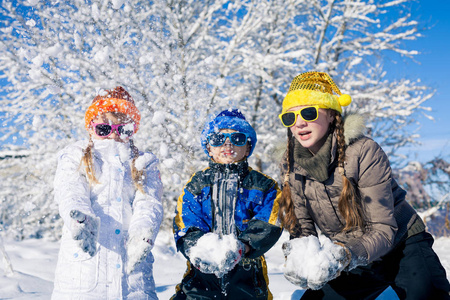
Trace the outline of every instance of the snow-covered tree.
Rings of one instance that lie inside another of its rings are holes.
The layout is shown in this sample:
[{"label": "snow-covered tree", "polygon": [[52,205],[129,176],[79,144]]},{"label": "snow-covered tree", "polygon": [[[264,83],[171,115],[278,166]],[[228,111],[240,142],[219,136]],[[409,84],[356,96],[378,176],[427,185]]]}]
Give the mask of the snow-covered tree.
[{"label": "snow-covered tree", "polygon": [[450,163],[447,162],[446,157],[439,156],[424,164],[417,161],[411,161],[403,168],[393,170],[398,183],[407,191],[407,201],[416,209],[427,224],[427,230],[436,236],[449,236],[450,232],[449,209],[450,211]]},{"label": "snow-covered tree", "polygon": [[307,31],[312,33],[312,38],[315,42],[311,68],[331,73],[341,88],[352,96],[354,103],[347,109],[347,113],[355,112],[366,115],[371,131],[371,135],[386,148],[392,159],[397,149],[413,141],[417,138],[407,126],[416,122],[414,115],[420,108],[424,109],[421,105],[433,95],[426,87],[420,84],[420,80],[402,79],[388,79],[388,74],[384,64],[386,57],[406,57],[411,58],[419,52],[412,50],[404,49],[401,44],[407,40],[413,40],[420,36],[417,29],[418,24],[403,5],[412,2],[408,0],[365,1],[357,0],[344,1],[332,0],[323,1],[315,0],[307,2],[305,18],[308,25]]},{"label": "snow-covered tree", "polygon": [[160,0],[150,1],[128,0],[84,0],[62,1],[37,0],[17,1],[3,0],[0,7],[0,62],[2,134],[2,149],[23,148],[30,154],[25,157],[3,160],[0,197],[2,205],[0,220],[5,227],[19,237],[57,235],[60,222],[52,197],[52,184],[57,151],[74,140],[88,137],[83,125],[84,112],[98,91],[120,85],[125,87],[135,99],[142,115],[141,127],[135,139],[139,149],[152,151],[160,158],[162,177],[165,188],[166,217],[169,221],[173,210],[173,202],[190,174],[206,165],[206,157],[200,148],[199,135],[208,117],[230,106],[240,108],[255,127],[259,141],[251,162],[270,175],[276,176],[280,149],[284,147],[286,130],[279,124],[278,116],[283,98],[293,77],[302,72],[313,70],[329,72],[344,92],[350,93],[355,101],[347,110],[366,114],[373,136],[394,153],[397,147],[412,142],[415,138],[404,130],[431,94],[420,82],[403,79],[390,79],[383,63],[385,55],[391,52],[407,58],[415,55],[416,51],[404,49],[403,41],[418,38],[417,22],[401,8],[411,0],[262,0],[258,1],[192,0]]}]

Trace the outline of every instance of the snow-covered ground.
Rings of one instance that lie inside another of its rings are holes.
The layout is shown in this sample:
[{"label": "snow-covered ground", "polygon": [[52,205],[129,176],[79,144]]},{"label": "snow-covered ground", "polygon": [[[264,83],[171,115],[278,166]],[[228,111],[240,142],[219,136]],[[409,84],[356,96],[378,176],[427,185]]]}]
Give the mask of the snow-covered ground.
[{"label": "snow-covered ground", "polygon": [[[53,286],[53,279],[59,246],[59,242],[50,242],[42,240],[31,239],[20,242],[8,239],[3,239],[4,246],[12,263],[14,274],[10,276],[6,275],[2,256],[0,252],[0,299],[50,299]],[[167,300],[173,295],[176,284],[180,282],[186,267],[185,257],[175,251],[172,235],[166,232],[160,232],[153,253],[155,257],[154,274],[157,292],[160,300]],[[284,260],[280,245],[289,237],[283,233],[282,239],[266,254],[269,272],[270,288],[276,300],[285,300],[298,299],[304,292],[285,280],[281,271]],[[437,238],[433,247],[439,256],[448,274],[450,274],[450,238]],[[398,299],[390,288],[377,299]]]}]

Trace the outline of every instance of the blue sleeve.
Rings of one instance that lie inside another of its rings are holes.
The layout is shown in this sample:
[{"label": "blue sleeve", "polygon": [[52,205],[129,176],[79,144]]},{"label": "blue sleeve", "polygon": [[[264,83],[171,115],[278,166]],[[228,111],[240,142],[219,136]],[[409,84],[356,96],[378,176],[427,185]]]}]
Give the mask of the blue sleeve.
[{"label": "blue sleeve", "polygon": [[262,205],[257,205],[254,209],[254,214],[252,220],[260,220],[279,227],[278,215],[279,209],[279,201],[281,196],[281,192],[276,183],[274,183],[270,189],[263,194],[262,198]]},{"label": "blue sleeve", "polygon": [[185,186],[182,193],[177,200],[176,213],[173,224],[175,241],[178,242],[178,238],[179,239],[187,234],[186,233],[190,230],[196,229],[205,232],[210,232],[210,226],[208,222],[208,216],[203,214],[202,209],[202,204],[201,200],[203,200],[204,196],[209,191],[205,191],[198,195],[193,195]]},{"label": "blue sleeve", "polygon": [[251,249],[249,253],[247,253],[247,257],[254,258],[262,255],[270,249],[277,241],[281,235],[282,229],[278,221],[279,201],[282,193],[275,182],[266,193],[263,194],[262,205],[257,205],[253,211],[255,214],[248,224],[247,228],[239,235],[239,239],[249,245]]}]

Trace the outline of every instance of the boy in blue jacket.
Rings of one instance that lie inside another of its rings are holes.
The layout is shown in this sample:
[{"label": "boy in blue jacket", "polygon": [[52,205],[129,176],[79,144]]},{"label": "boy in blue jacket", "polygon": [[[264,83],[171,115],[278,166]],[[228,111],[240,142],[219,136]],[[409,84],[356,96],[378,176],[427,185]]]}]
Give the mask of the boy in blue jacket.
[{"label": "boy in blue jacket", "polygon": [[188,259],[186,272],[182,281],[176,288],[176,294],[170,299],[273,299],[268,287],[267,267],[263,254],[275,244],[282,232],[278,219],[279,200],[281,193],[275,180],[249,167],[246,159],[252,154],[257,141],[256,132],[239,111],[235,109],[222,111],[203,130],[201,139],[204,151],[211,159],[209,167],[194,174],[185,186],[181,195],[178,199],[174,224],[174,234],[177,248]]}]

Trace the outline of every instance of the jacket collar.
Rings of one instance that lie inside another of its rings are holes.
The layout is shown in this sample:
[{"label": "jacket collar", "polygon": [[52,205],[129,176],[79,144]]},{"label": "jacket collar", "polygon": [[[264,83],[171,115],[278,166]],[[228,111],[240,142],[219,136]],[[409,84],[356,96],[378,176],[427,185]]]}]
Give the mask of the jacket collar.
[{"label": "jacket collar", "polygon": [[239,162],[228,164],[223,164],[217,163],[211,160],[210,159],[209,165],[210,169],[215,172],[221,172],[225,173],[225,172],[238,174],[242,177],[245,177],[249,172],[248,167],[248,163],[247,159],[244,160]]}]

